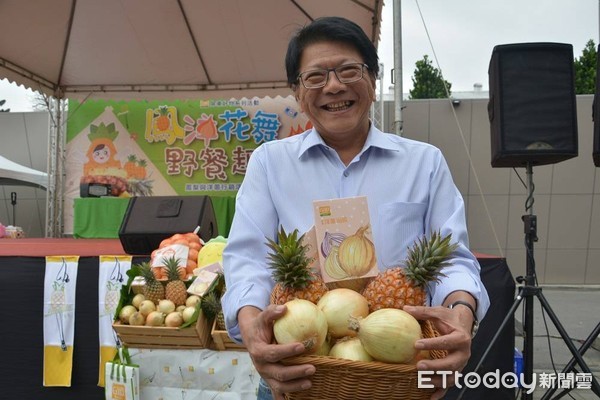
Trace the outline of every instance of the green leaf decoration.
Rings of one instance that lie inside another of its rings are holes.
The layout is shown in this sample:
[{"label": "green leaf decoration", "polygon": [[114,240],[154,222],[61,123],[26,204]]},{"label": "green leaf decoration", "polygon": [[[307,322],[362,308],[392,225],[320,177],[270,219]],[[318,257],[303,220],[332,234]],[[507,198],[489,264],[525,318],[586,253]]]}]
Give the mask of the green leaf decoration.
[{"label": "green leaf decoration", "polygon": [[106,125],[103,122],[98,125],[90,124],[90,132],[88,135],[89,140],[93,141],[97,139],[107,138],[114,142],[119,133],[115,128],[115,124],[113,123]]},{"label": "green leaf decoration", "polygon": [[121,287],[119,302],[117,306],[115,314],[113,320],[118,320],[120,311],[124,306],[132,303],[133,298],[135,295],[131,289],[131,285],[135,277],[140,275],[140,269],[138,264],[132,264],[131,268],[126,272],[128,279],[127,284]]}]

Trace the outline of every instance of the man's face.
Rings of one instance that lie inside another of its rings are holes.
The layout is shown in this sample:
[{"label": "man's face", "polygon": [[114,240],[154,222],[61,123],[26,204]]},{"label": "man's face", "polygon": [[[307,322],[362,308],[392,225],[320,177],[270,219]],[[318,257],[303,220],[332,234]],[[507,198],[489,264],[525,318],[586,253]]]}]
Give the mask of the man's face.
[{"label": "man's face", "polygon": [[[375,98],[375,82],[367,68],[363,68],[363,78],[353,83],[342,84],[331,70],[327,83],[323,88],[306,89],[300,81],[295,89],[295,95],[302,110],[308,117],[318,131],[326,141],[342,141],[367,135],[369,127],[369,113],[371,105]],[[318,42],[304,48],[300,61],[300,73],[316,69],[336,68],[341,65],[355,63],[365,63],[357,49],[348,44],[337,42]]]}]

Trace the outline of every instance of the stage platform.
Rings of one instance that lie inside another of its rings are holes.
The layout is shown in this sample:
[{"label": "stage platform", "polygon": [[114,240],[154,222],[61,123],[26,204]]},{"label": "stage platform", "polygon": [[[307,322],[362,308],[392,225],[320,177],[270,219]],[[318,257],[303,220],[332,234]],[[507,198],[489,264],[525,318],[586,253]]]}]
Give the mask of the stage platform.
[{"label": "stage platform", "polygon": [[43,257],[53,255],[73,255],[86,256],[109,255],[126,255],[119,239],[78,239],[66,238],[62,239],[46,238],[24,238],[22,239],[0,239],[0,256]]}]

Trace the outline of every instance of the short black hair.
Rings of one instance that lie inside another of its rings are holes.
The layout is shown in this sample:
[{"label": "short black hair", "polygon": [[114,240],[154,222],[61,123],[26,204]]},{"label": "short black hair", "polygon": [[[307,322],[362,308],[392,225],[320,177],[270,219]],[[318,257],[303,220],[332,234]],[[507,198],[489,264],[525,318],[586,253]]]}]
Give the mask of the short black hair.
[{"label": "short black hair", "polygon": [[307,45],[319,42],[340,42],[352,45],[359,51],[369,69],[369,71],[374,77],[378,76],[379,71],[379,67],[377,51],[374,45],[369,39],[361,27],[352,21],[341,17],[322,17],[317,19],[300,29],[293,38],[289,42],[285,60],[288,84],[292,87],[298,81],[300,59],[303,51]]}]

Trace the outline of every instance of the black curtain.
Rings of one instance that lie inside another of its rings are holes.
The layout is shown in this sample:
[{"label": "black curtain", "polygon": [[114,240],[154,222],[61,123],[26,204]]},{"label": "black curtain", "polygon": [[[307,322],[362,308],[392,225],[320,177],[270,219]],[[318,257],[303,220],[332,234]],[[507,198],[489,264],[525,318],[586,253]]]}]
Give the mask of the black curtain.
[{"label": "black curtain", "polygon": [[[75,312],[75,328],[71,387],[43,387],[43,305],[45,265],[45,257],[0,257],[0,274],[3,288],[0,292],[0,302],[4,305],[1,317],[0,333],[3,343],[2,357],[3,361],[0,365],[0,385],[4,399],[45,400],[100,400],[104,399],[104,388],[97,386],[99,359],[98,289],[99,257],[80,257],[78,265]],[[148,258],[134,258],[134,262],[144,261]]]},{"label": "black curtain", "polygon": [[[471,358],[462,373],[466,374],[473,371],[480,360],[513,304],[515,292],[515,283],[504,258],[480,258],[481,272],[481,279],[488,292],[491,304],[485,318],[481,321],[479,330],[472,343]],[[508,322],[486,357],[478,374],[482,377],[485,373],[499,370],[500,376],[504,373],[513,371],[515,341],[514,324],[514,318],[510,318]],[[481,399],[494,400],[515,399],[514,389],[500,387],[499,389],[486,388],[481,384],[479,388],[466,389],[461,399],[470,400],[477,400]],[[446,400],[457,399],[460,392],[459,388],[453,387],[444,398]]]}]

